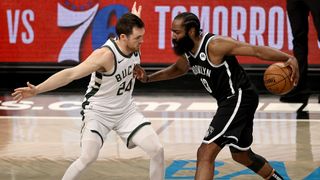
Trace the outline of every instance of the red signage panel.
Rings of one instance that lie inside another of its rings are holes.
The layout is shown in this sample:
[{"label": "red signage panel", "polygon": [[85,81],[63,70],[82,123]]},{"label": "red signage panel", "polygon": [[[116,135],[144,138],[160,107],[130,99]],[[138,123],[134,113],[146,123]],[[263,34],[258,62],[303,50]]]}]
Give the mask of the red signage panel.
[{"label": "red signage panel", "polygon": [[[110,1],[88,0],[68,0],[34,1],[5,0],[0,2],[0,53],[0,62],[59,63],[67,61],[81,62],[95,49],[101,46],[109,36],[115,36],[115,21],[123,14],[131,9],[132,3],[124,0]],[[250,1],[244,0],[231,0],[227,1],[219,0],[214,1],[208,0],[199,1],[141,0],[137,3],[143,5],[142,18],[146,25],[146,32],[144,42],[142,46],[142,63],[163,64],[175,62],[176,58],[172,51],[170,26],[173,18],[180,12],[189,11],[194,13],[199,17],[203,31],[226,36],[255,45],[264,45],[273,47],[292,54],[292,38],[290,24],[287,16],[285,0],[278,1],[274,0],[266,1],[254,0]],[[319,64],[320,50],[320,44],[317,40],[317,36],[311,18],[310,21],[309,46],[309,64]],[[268,62],[249,57],[239,57],[241,64],[265,64]]]}]

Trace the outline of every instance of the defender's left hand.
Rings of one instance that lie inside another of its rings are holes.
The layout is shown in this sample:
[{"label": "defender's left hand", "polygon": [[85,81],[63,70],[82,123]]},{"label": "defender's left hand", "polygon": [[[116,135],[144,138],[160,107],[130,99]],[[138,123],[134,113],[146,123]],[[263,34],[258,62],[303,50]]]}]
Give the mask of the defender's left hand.
[{"label": "defender's left hand", "polygon": [[136,2],[135,1],[132,7],[131,13],[134,14],[140,18],[141,18],[141,13],[142,7],[140,4],[137,10],[136,6]]}]

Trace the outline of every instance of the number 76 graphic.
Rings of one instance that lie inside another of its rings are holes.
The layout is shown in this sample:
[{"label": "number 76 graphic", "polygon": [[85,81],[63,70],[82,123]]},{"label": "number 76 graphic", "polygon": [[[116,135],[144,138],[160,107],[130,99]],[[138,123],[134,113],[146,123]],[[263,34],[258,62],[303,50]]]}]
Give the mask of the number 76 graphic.
[{"label": "number 76 graphic", "polygon": [[67,8],[58,3],[57,22],[58,27],[77,27],[74,32],[70,35],[63,45],[59,53],[58,62],[69,61],[80,62],[80,49],[82,38],[92,22],[92,48],[95,49],[101,46],[107,39],[111,35],[115,36],[115,29],[114,25],[109,25],[111,16],[115,15],[117,19],[121,17],[124,13],[128,12],[128,8],[122,5],[113,5],[107,6],[100,10],[98,10],[99,4],[97,4],[91,8],[85,11],[74,11]]}]

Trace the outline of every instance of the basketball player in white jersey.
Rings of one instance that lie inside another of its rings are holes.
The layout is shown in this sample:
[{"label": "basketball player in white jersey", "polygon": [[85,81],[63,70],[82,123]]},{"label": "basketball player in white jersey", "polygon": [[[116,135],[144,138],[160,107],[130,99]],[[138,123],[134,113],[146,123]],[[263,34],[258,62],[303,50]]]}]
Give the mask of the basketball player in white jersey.
[{"label": "basketball player in white jersey", "polygon": [[164,179],[164,152],[163,147],[156,133],[150,125],[150,123],[137,109],[132,98],[132,91],[134,86],[135,80],[133,73],[135,66],[139,66],[140,60],[139,50],[143,40],[145,31],[143,21],[140,19],[141,5],[137,10],[134,2],[132,13],[125,14],[117,21],[116,30],[119,39],[108,39],[106,43],[100,48],[96,50],[84,61],[77,66],[60,71],[50,77],[45,81],[36,86],[28,82],[26,87],[16,88],[12,94],[13,98],[18,102],[25,98],[31,97],[66,85],[75,80],[91,74],[91,79],[82,106],[83,110],[81,111],[83,124],[81,131],[81,156],[69,166],[62,179],[65,180],[78,179],[81,173],[92,163],[97,159],[101,147],[109,132],[113,130],[117,133],[126,144],[129,149],[138,146],[150,156],[150,180],[160,180]]}]

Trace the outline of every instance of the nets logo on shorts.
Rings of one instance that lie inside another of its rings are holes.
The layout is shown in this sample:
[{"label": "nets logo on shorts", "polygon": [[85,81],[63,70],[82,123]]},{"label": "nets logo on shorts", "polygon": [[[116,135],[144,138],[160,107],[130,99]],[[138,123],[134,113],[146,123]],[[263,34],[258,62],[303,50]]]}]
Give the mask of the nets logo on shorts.
[{"label": "nets logo on shorts", "polygon": [[212,126],[209,126],[209,128],[206,133],[205,137],[207,137],[211,134],[213,133],[214,129]]}]

